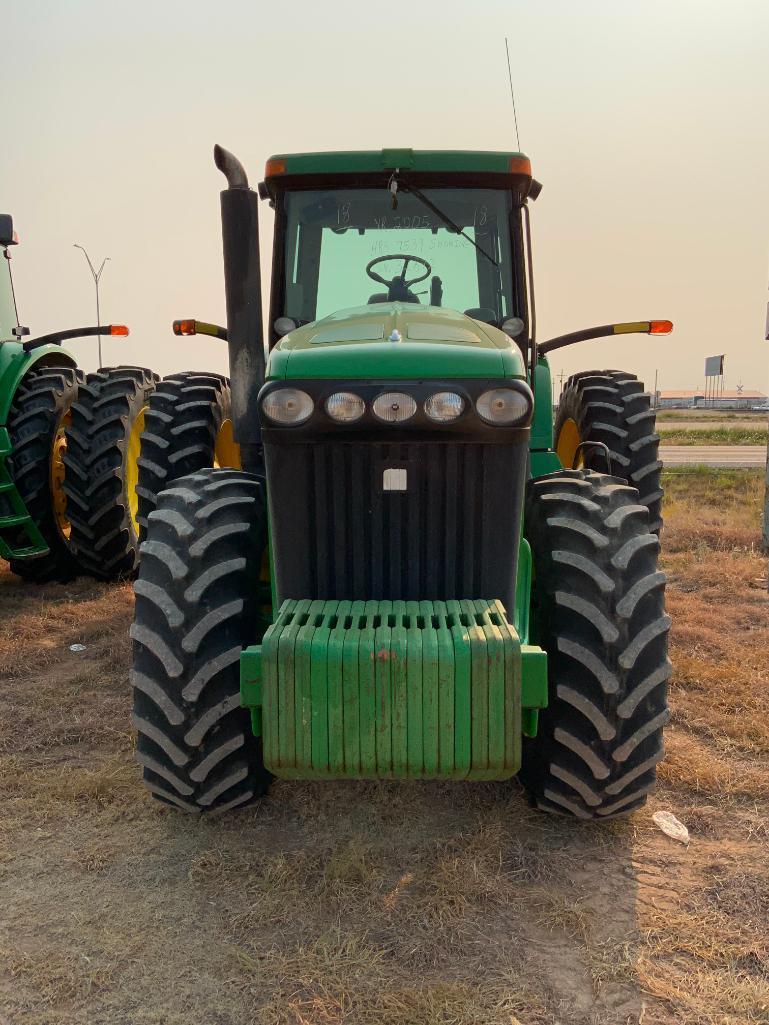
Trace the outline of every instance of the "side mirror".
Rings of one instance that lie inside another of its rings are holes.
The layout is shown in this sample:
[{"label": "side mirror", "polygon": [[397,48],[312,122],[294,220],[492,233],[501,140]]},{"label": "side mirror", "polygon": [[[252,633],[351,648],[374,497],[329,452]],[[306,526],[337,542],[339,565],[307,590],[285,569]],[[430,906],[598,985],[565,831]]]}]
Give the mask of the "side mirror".
[{"label": "side mirror", "polygon": [[6,246],[18,244],[18,237],[13,229],[13,220],[11,214],[0,214],[0,245]]},{"label": "side mirror", "polygon": [[291,318],[285,316],[281,316],[275,320],[273,327],[276,334],[281,338],[298,327],[297,323]]},{"label": "side mirror", "polygon": [[502,324],[501,328],[503,332],[513,339],[517,338],[523,331],[525,327],[524,321],[520,318],[516,317],[512,317],[505,320]]}]

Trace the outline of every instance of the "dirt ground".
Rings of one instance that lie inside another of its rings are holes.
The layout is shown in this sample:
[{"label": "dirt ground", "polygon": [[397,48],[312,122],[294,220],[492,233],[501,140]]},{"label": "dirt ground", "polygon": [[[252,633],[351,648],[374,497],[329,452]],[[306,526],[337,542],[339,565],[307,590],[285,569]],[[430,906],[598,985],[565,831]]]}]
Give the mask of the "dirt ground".
[{"label": "dirt ground", "polygon": [[[276,783],[267,802],[252,810],[201,820],[174,814],[149,801],[132,760],[127,633],[133,603],[129,585],[24,586],[4,571],[0,579],[0,1021],[5,1025],[583,1025],[769,1023],[769,625],[765,560],[758,553],[761,473],[671,474],[664,543],[673,638],[672,718],[659,788],[647,808],[624,820],[588,826],[531,812],[516,785]],[[651,821],[657,809],[670,809],[692,832],[688,848],[665,837]]]}]

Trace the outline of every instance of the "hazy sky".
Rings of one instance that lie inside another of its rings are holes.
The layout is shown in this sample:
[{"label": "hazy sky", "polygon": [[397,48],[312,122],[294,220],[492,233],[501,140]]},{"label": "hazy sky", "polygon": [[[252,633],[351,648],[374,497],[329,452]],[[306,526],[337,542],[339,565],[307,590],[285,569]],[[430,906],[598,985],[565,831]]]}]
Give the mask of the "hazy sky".
[{"label": "hazy sky", "polygon": [[[1,106],[0,211],[13,213],[22,243],[13,256],[21,319],[34,333],[94,322],[93,284],[75,241],[86,245],[94,259],[110,256],[102,281],[103,319],[130,323],[131,339],[106,343],[105,362],[140,362],[163,374],[182,369],[226,370],[226,346],[214,340],[177,340],[171,333],[171,320],[188,315],[224,323],[218,195],[224,181],[212,165],[211,148],[218,141],[239,155],[256,184],[268,154],[296,150],[394,147],[516,149],[503,40],[509,35],[521,139],[544,190],[532,209],[540,338],[615,320],[670,318],[677,324],[673,336],[656,340],[642,336],[583,344],[554,354],[555,372],[602,366],[632,370],[663,388],[700,386],[705,355],[726,352],[726,384],[769,389],[769,343],[763,342],[769,279],[769,0],[508,0],[373,2],[110,0],[0,0],[0,24],[4,69]],[[96,367],[94,341],[71,346],[86,369]],[[263,253],[269,252],[271,225],[268,208],[261,204]]]}]

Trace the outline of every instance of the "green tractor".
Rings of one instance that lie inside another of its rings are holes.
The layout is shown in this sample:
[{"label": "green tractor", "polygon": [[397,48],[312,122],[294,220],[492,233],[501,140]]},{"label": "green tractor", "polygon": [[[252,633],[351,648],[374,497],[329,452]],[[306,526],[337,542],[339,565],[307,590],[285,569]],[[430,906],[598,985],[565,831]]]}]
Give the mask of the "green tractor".
[{"label": "green tractor", "polygon": [[[214,157],[229,186],[221,193],[227,328],[203,327],[228,341],[232,414],[242,470],[211,466],[174,479],[138,475],[149,500],[133,627],[134,726],[146,786],[161,802],[194,813],[247,805],[265,795],[271,779],[521,779],[537,807],[585,820],[629,813],[644,803],[662,755],[669,665],[663,575],[657,571],[661,469],[650,398],[633,374],[592,370],[569,379],[554,425],[548,351],[591,336],[671,330],[667,321],[605,326],[537,343],[528,205],[541,191],[522,153],[391,150],[288,155],[271,158],[257,194],[237,158],[217,146]],[[274,209],[275,222],[268,337],[264,346],[258,232],[259,197]],[[184,409],[154,423],[158,452],[186,425]]]},{"label": "green tractor", "polygon": [[[14,574],[34,582],[66,581],[89,569],[88,552],[97,550],[92,563],[97,576],[113,576],[96,547],[100,539],[93,531],[94,496],[101,497],[93,485],[98,476],[111,469],[110,514],[130,505],[130,484],[110,452],[91,445],[74,467],[82,478],[81,505],[75,508],[66,493],[69,486],[68,449],[83,447],[83,431],[78,431],[77,420],[92,417],[93,393],[99,381],[135,377],[137,372],[153,381],[155,376],[131,367],[108,369],[86,376],[77,367],[75,358],[60,346],[64,340],[99,335],[128,336],[128,327],[115,325],[68,329],[28,340],[29,328],[20,326],[11,270],[11,247],[19,243],[10,215],[0,215],[0,556],[8,561]],[[133,417],[124,415],[112,430],[122,448],[133,427]]]}]

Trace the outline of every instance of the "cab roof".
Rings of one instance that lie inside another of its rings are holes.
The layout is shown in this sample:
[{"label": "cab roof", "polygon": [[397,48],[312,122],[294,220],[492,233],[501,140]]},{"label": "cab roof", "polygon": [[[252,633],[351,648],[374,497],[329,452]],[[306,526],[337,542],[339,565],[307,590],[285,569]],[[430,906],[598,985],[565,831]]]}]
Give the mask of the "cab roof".
[{"label": "cab roof", "polygon": [[317,174],[392,171],[397,169],[430,172],[522,173],[532,175],[529,157],[520,152],[492,151],[387,149],[386,149],[370,151],[336,151],[311,153],[281,154],[270,157],[267,163],[265,177],[269,178],[278,174]]},{"label": "cab roof", "polygon": [[285,188],[335,184],[338,179],[350,178],[348,183],[362,185],[385,179],[397,171],[423,184],[443,183],[446,176],[456,177],[457,184],[473,184],[512,188],[523,197],[529,195],[534,198],[540,187],[533,185],[530,160],[524,153],[511,151],[421,150],[388,148],[380,150],[277,154],[268,159],[265,170],[265,179],[261,192],[272,194]]}]

